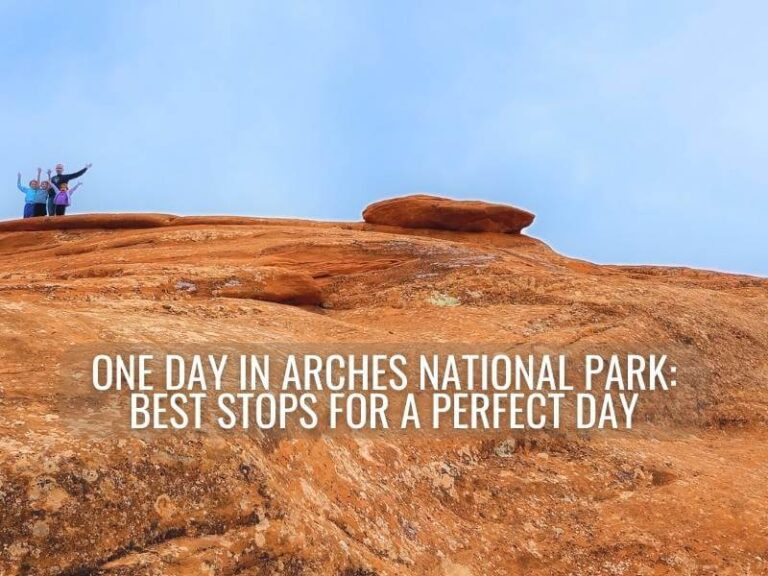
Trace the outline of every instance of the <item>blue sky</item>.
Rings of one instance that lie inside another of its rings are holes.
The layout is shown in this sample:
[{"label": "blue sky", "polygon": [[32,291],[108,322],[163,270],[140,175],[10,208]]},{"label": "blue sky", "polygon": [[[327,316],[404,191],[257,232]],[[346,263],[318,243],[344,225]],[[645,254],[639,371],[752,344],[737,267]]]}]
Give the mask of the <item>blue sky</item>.
[{"label": "blue sky", "polygon": [[762,2],[568,1],[475,2],[337,1],[314,2],[192,1],[0,1],[0,76],[0,170],[7,182],[0,204],[0,219],[19,215],[23,198],[14,188],[17,170],[28,180],[37,166],[50,167],[61,160],[70,170],[94,162],[74,200],[73,211],[143,211],[188,214],[236,214],[355,220],[368,202],[417,191],[510,203],[536,212],[538,220],[528,231],[564,253],[598,262],[673,264],[768,275],[768,34],[768,4]]}]

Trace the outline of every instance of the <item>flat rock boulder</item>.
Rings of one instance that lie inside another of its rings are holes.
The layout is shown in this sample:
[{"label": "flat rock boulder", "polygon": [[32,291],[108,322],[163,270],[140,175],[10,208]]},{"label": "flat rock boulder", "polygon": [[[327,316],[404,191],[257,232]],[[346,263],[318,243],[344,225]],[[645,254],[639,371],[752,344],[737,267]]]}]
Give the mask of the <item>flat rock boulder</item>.
[{"label": "flat rock boulder", "polygon": [[408,228],[423,228],[470,232],[490,232],[518,234],[533,222],[535,215],[529,212],[512,206],[472,200],[455,200],[435,196],[419,194],[384,200],[370,205],[363,211],[363,218],[367,223]]}]

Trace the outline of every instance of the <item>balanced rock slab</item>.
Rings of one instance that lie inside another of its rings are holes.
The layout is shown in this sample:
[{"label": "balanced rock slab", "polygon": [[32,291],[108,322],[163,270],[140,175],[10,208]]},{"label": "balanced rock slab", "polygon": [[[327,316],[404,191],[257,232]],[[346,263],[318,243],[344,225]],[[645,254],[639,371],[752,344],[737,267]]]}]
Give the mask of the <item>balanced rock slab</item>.
[{"label": "balanced rock slab", "polygon": [[529,212],[512,206],[473,200],[456,200],[429,195],[419,194],[380,201],[370,205],[363,211],[363,217],[366,223],[412,228],[424,228],[470,232],[491,232],[517,234],[533,222],[535,215]]}]

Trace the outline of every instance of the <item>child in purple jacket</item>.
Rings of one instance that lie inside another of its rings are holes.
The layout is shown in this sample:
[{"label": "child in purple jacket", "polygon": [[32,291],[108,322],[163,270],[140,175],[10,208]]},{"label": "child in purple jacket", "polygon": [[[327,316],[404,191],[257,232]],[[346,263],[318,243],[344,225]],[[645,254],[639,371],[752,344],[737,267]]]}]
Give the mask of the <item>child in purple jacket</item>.
[{"label": "child in purple jacket", "polygon": [[[51,186],[55,193],[54,199],[55,212],[55,216],[61,216],[65,215],[67,207],[71,205],[71,196],[82,183],[78,183],[70,190],[67,182],[62,182],[57,186],[51,178]],[[50,170],[49,172],[49,179],[50,177]]]}]

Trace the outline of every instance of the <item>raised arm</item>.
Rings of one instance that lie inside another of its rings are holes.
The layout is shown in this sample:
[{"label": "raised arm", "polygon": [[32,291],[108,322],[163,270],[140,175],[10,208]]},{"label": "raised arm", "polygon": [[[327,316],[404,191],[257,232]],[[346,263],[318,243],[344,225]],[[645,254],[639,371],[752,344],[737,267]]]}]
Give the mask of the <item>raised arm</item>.
[{"label": "raised arm", "polygon": [[77,182],[69,191],[70,195],[76,191],[82,184],[83,183]]},{"label": "raised arm", "polygon": [[37,177],[38,185],[41,181],[41,178],[42,170],[39,166],[37,169]]},{"label": "raised arm", "polygon": [[82,176],[92,165],[91,163],[88,163],[84,168],[76,172],[70,174],[64,175],[61,177],[67,180],[78,178]]},{"label": "raised arm", "polygon": [[17,174],[17,188],[23,193],[25,193],[25,191],[22,186],[21,183],[21,174],[19,171]]}]

